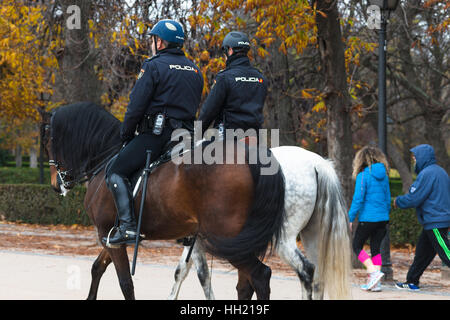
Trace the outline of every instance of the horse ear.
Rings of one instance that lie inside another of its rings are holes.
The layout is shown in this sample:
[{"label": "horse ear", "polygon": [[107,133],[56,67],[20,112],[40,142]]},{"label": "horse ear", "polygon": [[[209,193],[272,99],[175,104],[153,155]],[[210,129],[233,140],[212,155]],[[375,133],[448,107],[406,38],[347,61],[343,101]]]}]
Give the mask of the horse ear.
[{"label": "horse ear", "polygon": [[50,123],[51,115],[51,113],[45,111],[45,109],[43,108],[38,107],[37,110],[41,116],[43,124],[44,123]]}]

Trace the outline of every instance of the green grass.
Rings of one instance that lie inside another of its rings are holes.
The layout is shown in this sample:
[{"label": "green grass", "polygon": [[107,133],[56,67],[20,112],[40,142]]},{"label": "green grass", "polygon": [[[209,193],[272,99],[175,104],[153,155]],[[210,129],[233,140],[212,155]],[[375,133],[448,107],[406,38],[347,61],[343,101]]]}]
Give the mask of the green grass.
[{"label": "green grass", "polygon": [[[14,161],[6,161],[4,164],[5,167],[16,167],[16,162]],[[29,167],[29,161],[24,161],[23,159],[22,164],[22,168],[25,167]]]},{"label": "green grass", "polygon": [[[40,178],[39,168],[34,168],[24,167],[20,168],[12,167],[0,167],[0,184],[24,184],[22,183],[31,184],[39,184],[39,176]],[[50,184],[50,169],[44,167],[44,184]]]},{"label": "green grass", "polygon": [[[16,167],[16,162],[14,161],[7,161],[4,163],[4,167]],[[29,167],[30,163],[29,161],[25,160],[23,160],[22,163],[22,168]],[[47,161],[44,161],[44,168],[48,168],[49,166]]]}]

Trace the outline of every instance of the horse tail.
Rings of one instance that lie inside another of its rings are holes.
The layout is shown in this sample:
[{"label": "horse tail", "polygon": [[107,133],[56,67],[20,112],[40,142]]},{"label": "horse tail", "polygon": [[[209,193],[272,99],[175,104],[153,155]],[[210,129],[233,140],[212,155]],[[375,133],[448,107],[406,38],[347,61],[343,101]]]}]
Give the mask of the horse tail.
[{"label": "horse tail", "polygon": [[[284,177],[281,167],[269,149],[267,149],[268,157],[271,161],[267,164],[262,164],[259,156],[255,164],[249,164],[250,171],[253,179],[254,189],[254,198],[246,221],[241,231],[236,237],[230,238],[224,238],[208,237],[207,241],[205,245],[208,251],[235,264],[245,263],[249,260],[253,260],[255,256],[262,260],[266,253],[270,244],[270,253],[278,246],[278,242],[282,235],[282,229],[285,218],[284,202],[285,196],[285,184]],[[270,170],[264,172],[263,169]]]},{"label": "horse tail", "polygon": [[315,166],[318,180],[317,200],[314,211],[318,211],[320,219],[319,235],[318,266],[317,272],[319,277],[323,282],[326,290],[331,299],[347,299],[351,297],[350,284],[351,260],[351,240],[346,202],[343,193],[339,179],[330,160],[322,160]]}]

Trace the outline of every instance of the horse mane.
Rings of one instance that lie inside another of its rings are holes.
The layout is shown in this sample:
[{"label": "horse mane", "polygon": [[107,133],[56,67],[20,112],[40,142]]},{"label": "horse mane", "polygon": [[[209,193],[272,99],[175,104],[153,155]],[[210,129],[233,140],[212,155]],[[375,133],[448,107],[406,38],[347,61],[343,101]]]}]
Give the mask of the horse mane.
[{"label": "horse mane", "polygon": [[78,178],[82,177],[101,164],[118,152],[121,146],[120,131],[120,121],[105,109],[91,102],[80,102],[56,108],[52,113],[51,125],[52,151],[54,157],[67,170],[71,170],[71,176]]}]

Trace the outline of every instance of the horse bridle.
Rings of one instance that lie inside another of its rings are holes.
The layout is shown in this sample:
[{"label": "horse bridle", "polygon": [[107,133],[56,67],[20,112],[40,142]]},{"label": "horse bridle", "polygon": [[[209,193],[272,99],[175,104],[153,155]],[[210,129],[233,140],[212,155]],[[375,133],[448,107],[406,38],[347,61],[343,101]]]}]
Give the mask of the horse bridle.
[{"label": "horse bridle", "polygon": [[60,164],[55,160],[51,160],[53,159],[49,160],[49,166],[54,166],[57,172],[57,173],[62,185],[64,186],[64,188],[68,189],[70,188],[73,181],[66,181],[66,179],[69,175],[69,173],[71,170],[62,171],[60,168]]},{"label": "horse bridle", "polygon": [[[70,175],[69,176],[69,172],[73,170],[64,170],[66,171],[61,170],[61,165],[58,161],[53,159],[49,159],[49,164],[50,168],[51,166],[55,167],[56,170],[60,181],[60,185],[62,185],[65,189],[69,189],[73,183],[73,181],[67,181],[67,179]],[[50,121],[50,124],[45,124],[44,128],[44,132],[50,129],[50,140],[53,140],[52,127],[54,115],[56,113],[52,113]]]}]

